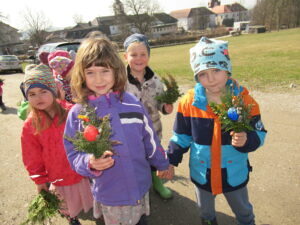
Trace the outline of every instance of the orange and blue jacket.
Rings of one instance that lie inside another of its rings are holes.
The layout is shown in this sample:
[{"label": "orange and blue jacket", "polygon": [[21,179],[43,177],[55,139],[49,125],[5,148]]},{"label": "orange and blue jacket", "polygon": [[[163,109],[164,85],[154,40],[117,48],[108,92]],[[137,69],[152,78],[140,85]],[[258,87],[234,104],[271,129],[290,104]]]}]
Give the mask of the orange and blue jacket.
[{"label": "orange and blue jacket", "polygon": [[[219,119],[212,111],[208,104],[203,86],[198,82],[194,89],[190,90],[179,102],[177,113],[174,126],[174,132],[169,144],[168,154],[170,163],[176,166],[182,161],[183,154],[190,150],[190,159],[189,164],[191,180],[197,187],[211,192],[215,195],[217,194],[236,190],[243,187],[248,183],[251,168],[248,158],[248,153],[254,151],[258,148],[263,145],[266,133],[261,118],[258,104],[249,94],[247,89],[240,86],[234,88],[234,95],[241,94],[246,105],[252,104],[250,115],[252,116],[250,125],[253,127],[254,131],[247,131],[247,141],[243,147],[235,147],[231,145],[231,140],[230,131],[226,132],[222,130]],[[230,79],[227,85],[233,82]]]}]

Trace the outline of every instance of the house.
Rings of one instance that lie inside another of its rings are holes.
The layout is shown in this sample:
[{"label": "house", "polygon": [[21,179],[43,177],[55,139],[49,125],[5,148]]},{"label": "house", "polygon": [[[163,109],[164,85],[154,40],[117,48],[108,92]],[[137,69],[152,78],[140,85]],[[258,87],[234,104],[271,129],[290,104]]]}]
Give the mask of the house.
[{"label": "house", "polygon": [[233,3],[235,4],[220,5],[216,5],[212,8],[211,9],[212,12],[216,14],[216,23],[218,26],[222,26],[225,19],[232,19],[233,21],[234,22],[245,21],[249,20],[249,13],[247,9],[240,4],[238,3]]},{"label": "house", "polygon": [[193,8],[177,10],[171,12],[170,15],[178,20],[178,27],[179,29],[190,30],[202,30],[208,28],[215,27],[215,14],[207,8],[205,7],[195,7],[197,8]]},{"label": "house", "polygon": [[87,23],[79,23],[73,27],[71,28],[66,28],[62,30],[57,30],[52,32],[47,36],[46,41],[48,43],[60,42],[73,41],[80,41],[86,37],[86,36],[92,32],[96,31],[100,32],[104,34],[103,36],[106,36],[107,31],[104,31],[105,26],[100,27],[96,25],[93,25],[91,21]]},{"label": "house", "polygon": [[[98,26],[103,29],[110,38],[121,35],[125,33],[131,34],[129,33],[139,32],[132,22],[136,19],[137,15],[117,15],[119,16],[114,16],[98,17],[91,21],[92,25]],[[158,38],[162,36],[173,34],[177,32],[177,20],[171,16],[165,13],[157,13],[152,15],[151,22],[150,27],[151,25],[151,32],[150,36],[154,38]],[[142,17],[144,21],[150,21],[151,16],[144,14],[138,16]],[[148,16],[149,18],[143,18]]]},{"label": "house", "polygon": [[169,35],[175,34],[177,31],[177,19],[165,13],[155,13],[157,14],[153,14],[154,20],[151,25],[151,34],[152,38],[158,38]]},{"label": "house", "polygon": [[189,15],[191,10],[191,8],[187,9],[184,9],[172,11],[171,10],[170,15],[178,20],[177,24],[178,28],[186,30],[190,30],[191,29],[192,19]]},{"label": "house", "polygon": [[118,22],[117,24],[117,20],[115,16],[106,16],[102,17],[97,17],[93,20],[91,22],[92,25],[95,26],[99,27],[103,33],[110,37],[113,36],[117,35],[121,33],[121,30],[119,24]]},{"label": "house", "polygon": [[21,35],[16,28],[11,27],[11,26],[0,21],[0,54],[16,54],[19,52],[25,51],[23,50],[24,46],[21,44],[23,44],[20,40]]},{"label": "house", "polygon": [[67,30],[66,35],[66,39],[74,41],[79,41],[85,38],[90,33],[95,31],[99,31],[104,34],[106,34],[105,26],[100,27],[102,26],[93,25],[92,22],[87,22],[89,23],[79,23],[75,26],[72,28]]}]

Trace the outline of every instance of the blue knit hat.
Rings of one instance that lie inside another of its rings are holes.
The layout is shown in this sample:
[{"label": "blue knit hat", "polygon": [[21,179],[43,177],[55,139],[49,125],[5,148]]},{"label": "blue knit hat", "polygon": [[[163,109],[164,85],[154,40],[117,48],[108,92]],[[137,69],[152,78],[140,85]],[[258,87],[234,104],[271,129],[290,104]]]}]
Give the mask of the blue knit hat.
[{"label": "blue knit hat", "polygon": [[134,43],[135,42],[140,42],[144,43],[148,51],[148,52],[150,56],[150,47],[148,39],[145,35],[137,33],[133,34],[126,38],[126,41],[125,39],[123,46],[124,44],[124,47],[125,51],[126,51],[130,44]]},{"label": "blue knit hat", "polygon": [[194,73],[195,78],[198,73],[204,70],[214,68],[226,71],[228,71],[230,76],[232,68],[228,52],[228,42],[220,40],[213,39],[209,39],[206,37],[202,37],[198,43],[194,47],[190,49],[190,61],[191,67]]}]

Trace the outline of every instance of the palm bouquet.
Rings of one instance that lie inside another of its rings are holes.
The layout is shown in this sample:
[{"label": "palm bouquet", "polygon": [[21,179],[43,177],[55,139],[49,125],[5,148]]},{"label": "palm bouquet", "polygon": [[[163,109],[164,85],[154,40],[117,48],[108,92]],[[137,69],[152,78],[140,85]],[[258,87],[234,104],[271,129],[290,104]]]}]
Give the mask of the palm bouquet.
[{"label": "palm bouquet", "polygon": [[221,105],[214,102],[210,102],[209,105],[214,113],[219,117],[221,124],[221,128],[225,130],[225,132],[230,131],[238,132],[249,131],[253,130],[250,124],[251,118],[251,111],[252,105],[246,105],[241,94],[235,95],[233,92],[232,85],[224,90],[224,93],[221,98]]},{"label": "palm bouquet", "polygon": [[172,103],[176,102],[179,97],[182,96],[182,93],[180,93],[178,85],[176,81],[172,75],[168,75],[167,77],[161,77],[162,81],[166,87],[166,90],[160,95],[156,96],[156,100],[161,103],[174,104]]},{"label": "palm bouquet", "polygon": [[52,218],[58,214],[62,216],[63,215],[58,212],[61,208],[62,200],[61,200],[54,194],[50,192],[43,190],[30,202],[28,209],[28,213],[27,218],[21,225],[25,225],[30,224],[32,225],[37,224],[44,224],[49,221],[50,223],[51,218]]},{"label": "palm bouquet", "polygon": [[72,143],[77,151],[79,151],[93,154],[96,158],[100,158],[105,151],[109,150],[114,153],[113,149],[113,145],[120,144],[120,141],[110,140],[112,133],[110,122],[110,114],[106,115],[102,118],[97,116],[96,109],[86,104],[81,110],[78,116],[82,123],[83,127],[83,131],[77,131],[73,138],[66,136],[66,134],[64,138]]}]

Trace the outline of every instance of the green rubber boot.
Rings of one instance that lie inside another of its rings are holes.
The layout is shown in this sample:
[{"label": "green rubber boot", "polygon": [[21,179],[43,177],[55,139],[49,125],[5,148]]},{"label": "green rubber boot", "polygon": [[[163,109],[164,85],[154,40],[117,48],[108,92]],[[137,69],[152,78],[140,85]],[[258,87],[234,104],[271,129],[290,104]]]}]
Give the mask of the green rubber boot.
[{"label": "green rubber boot", "polygon": [[159,194],[161,198],[165,199],[169,199],[173,197],[172,192],[170,189],[164,186],[160,178],[157,176],[155,171],[152,171],[152,179],[154,191],[158,193]]}]

